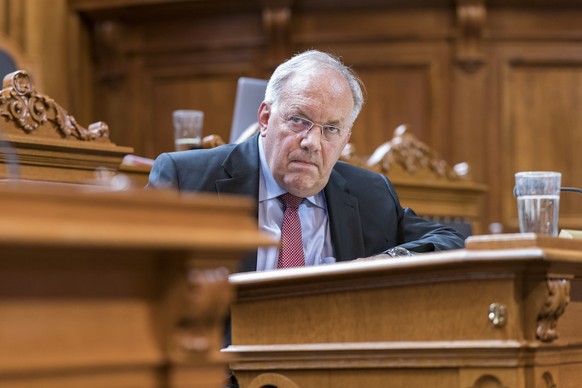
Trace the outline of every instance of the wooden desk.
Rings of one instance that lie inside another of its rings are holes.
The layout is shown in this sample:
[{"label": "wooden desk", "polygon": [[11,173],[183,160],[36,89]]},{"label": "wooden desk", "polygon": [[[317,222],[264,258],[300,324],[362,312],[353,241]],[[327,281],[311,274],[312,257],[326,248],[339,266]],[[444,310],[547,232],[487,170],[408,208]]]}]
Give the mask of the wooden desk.
[{"label": "wooden desk", "polygon": [[533,235],[472,236],[467,242],[467,249],[395,259],[341,263],[327,266],[231,275],[231,282],[237,290],[237,299],[232,307],[233,343],[225,352],[235,352],[239,356],[230,364],[244,388],[257,388],[271,385],[278,388],[443,387],[475,388],[480,387],[579,387],[582,380],[582,289],[579,278],[582,274],[582,245],[580,241],[537,237]]},{"label": "wooden desk", "polygon": [[270,242],[258,233],[253,211],[254,204],[242,198],[222,198],[200,195],[180,195],[174,192],[140,190],[136,191],[96,192],[101,188],[32,183],[9,184],[4,182],[0,187],[0,314],[0,386],[13,388],[212,387],[221,388],[227,359],[218,352],[222,345],[223,325],[232,294],[228,281],[228,272],[233,269],[242,255]]}]

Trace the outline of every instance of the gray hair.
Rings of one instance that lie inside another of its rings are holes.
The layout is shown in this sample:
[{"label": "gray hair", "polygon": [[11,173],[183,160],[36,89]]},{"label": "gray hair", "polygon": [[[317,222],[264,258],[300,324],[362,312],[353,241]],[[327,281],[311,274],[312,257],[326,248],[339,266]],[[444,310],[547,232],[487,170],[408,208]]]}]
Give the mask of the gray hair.
[{"label": "gray hair", "polygon": [[277,67],[271,77],[266,88],[265,97],[265,101],[272,104],[276,104],[284,88],[285,81],[298,74],[313,70],[314,66],[318,69],[325,68],[337,71],[345,78],[348,83],[352,93],[354,105],[350,119],[352,125],[361,111],[364,102],[363,87],[363,83],[351,68],[345,65],[338,58],[327,53],[315,50],[309,50],[294,56]]}]

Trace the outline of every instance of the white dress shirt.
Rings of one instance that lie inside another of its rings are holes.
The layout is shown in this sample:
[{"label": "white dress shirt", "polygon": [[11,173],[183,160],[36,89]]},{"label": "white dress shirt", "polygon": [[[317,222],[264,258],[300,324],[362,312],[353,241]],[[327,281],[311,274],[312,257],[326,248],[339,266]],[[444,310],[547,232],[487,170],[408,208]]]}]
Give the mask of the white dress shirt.
[{"label": "white dress shirt", "polygon": [[[304,199],[299,208],[299,214],[301,222],[302,237],[306,266],[326,264],[335,262],[330,233],[329,220],[324,192],[322,191],[315,195]],[[276,183],[266,162],[261,135],[258,139],[260,162],[259,191],[258,218],[259,229],[274,239],[280,241],[282,224],[284,212],[284,206],[278,197],[287,192]],[[276,269],[278,260],[279,246],[264,248],[259,248],[257,254],[257,271]]]}]

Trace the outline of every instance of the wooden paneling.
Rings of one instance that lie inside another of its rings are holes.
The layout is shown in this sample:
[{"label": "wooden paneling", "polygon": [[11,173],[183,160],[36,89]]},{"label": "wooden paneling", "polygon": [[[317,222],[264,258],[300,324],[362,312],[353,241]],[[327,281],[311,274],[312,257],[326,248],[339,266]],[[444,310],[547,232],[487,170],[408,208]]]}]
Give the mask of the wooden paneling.
[{"label": "wooden paneling", "polygon": [[260,14],[233,13],[202,15],[198,12],[186,11],[182,13],[168,12],[165,18],[155,18],[147,12],[128,25],[125,20],[125,13],[106,20],[100,18],[92,25],[98,57],[97,86],[96,90],[100,97],[96,100],[95,115],[112,118],[111,126],[119,129],[112,132],[112,137],[121,144],[134,144],[137,154],[153,157],[162,152],[173,150],[173,140],[171,114],[174,109],[196,109],[205,111],[204,134],[216,134],[228,139],[237,80],[241,75],[258,77],[263,75],[255,70],[255,47],[262,43]]},{"label": "wooden paneling", "polygon": [[[582,173],[582,166],[577,159],[582,143],[582,73],[582,61],[565,65],[557,64],[534,66],[515,66],[507,83],[511,90],[508,110],[511,112],[508,121],[510,132],[514,134],[511,154],[519,156],[511,164],[515,171],[534,170],[547,170],[568,172],[563,176],[563,186],[570,186],[579,184]],[[580,198],[564,193],[561,199],[562,214],[560,220],[560,227],[575,227],[582,215],[582,202]]]},{"label": "wooden paneling", "polygon": [[[490,183],[500,188],[500,204],[493,199],[490,204],[494,207],[498,206],[503,209],[502,217],[503,223],[513,229],[517,228],[517,213],[513,189],[515,171],[540,170],[562,171],[562,186],[580,186],[582,170],[577,159],[582,138],[582,92],[582,53],[579,46],[571,43],[562,45],[525,43],[520,45],[501,44],[494,48],[495,55],[494,90],[498,91],[498,113],[490,123],[490,154],[494,156],[499,170],[491,169]],[[574,194],[561,193],[560,228],[579,228],[582,211],[582,201]]]},{"label": "wooden paneling", "polygon": [[[582,6],[576,0],[499,0],[413,1],[347,0],[335,1],[281,0],[117,1],[68,0],[71,12],[81,18],[75,35],[92,37],[90,47],[82,37],[72,49],[80,76],[73,75],[73,102],[92,117],[79,116],[84,121],[106,120],[111,128],[111,137],[116,144],[133,146],[138,154],[149,157],[172,149],[170,111],[185,107],[205,110],[205,134],[214,133],[228,139],[237,77],[244,76],[267,78],[276,64],[298,51],[313,48],[334,52],[359,73],[367,86],[368,100],[354,128],[352,139],[358,153],[367,156],[380,144],[390,139],[395,126],[406,122],[414,134],[442,155],[451,164],[468,161],[475,181],[489,186],[485,223],[501,222],[507,231],[517,230],[515,201],[511,194],[516,170],[553,169],[563,172],[565,185],[582,186],[575,148],[580,136],[580,83],[582,28]],[[580,200],[570,193],[562,196],[561,227],[582,228]],[[86,74],[92,76],[92,84],[87,84]]]},{"label": "wooden paneling", "polygon": [[444,141],[450,128],[447,115],[449,101],[447,79],[450,69],[450,46],[443,41],[452,35],[454,20],[446,8],[435,8],[429,9],[405,6],[397,12],[392,8],[363,6],[355,9],[331,8],[309,2],[297,2],[291,25],[291,38],[297,51],[315,47],[338,55],[359,74],[367,89],[367,102],[355,126],[351,140],[362,155],[370,155],[377,146],[391,138],[393,130],[400,124],[409,124],[410,129],[419,139],[428,143],[440,152],[446,151],[448,142]]},{"label": "wooden paneling", "polygon": [[442,81],[447,72],[447,60],[449,51],[445,45],[431,45],[419,43],[415,45],[395,44],[342,46],[343,57],[346,62],[352,64],[366,86],[367,100],[361,115],[354,125],[351,141],[361,155],[369,155],[381,144],[390,139],[395,128],[402,124],[408,124],[410,129],[420,140],[429,144],[441,154],[447,146],[446,134],[450,127],[444,124],[448,101],[447,88],[443,87]]}]

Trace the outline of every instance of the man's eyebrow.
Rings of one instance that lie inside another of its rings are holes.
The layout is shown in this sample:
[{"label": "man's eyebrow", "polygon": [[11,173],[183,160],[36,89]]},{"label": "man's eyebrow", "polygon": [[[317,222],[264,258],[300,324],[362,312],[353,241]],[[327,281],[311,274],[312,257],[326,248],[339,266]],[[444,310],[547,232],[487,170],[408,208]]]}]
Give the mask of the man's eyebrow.
[{"label": "man's eyebrow", "polygon": [[[294,116],[292,115],[300,116],[309,120],[315,123],[315,122],[309,115],[305,114],[303,110],[299,107],[291,107],[290,111],[292,112],[294,111],[297,113],[292,113],[289,115]],[[341,123],[341,120],[337,119],[338,120],[333,120],[323,123],[321,124],[330,126],[339,127]]]}]

